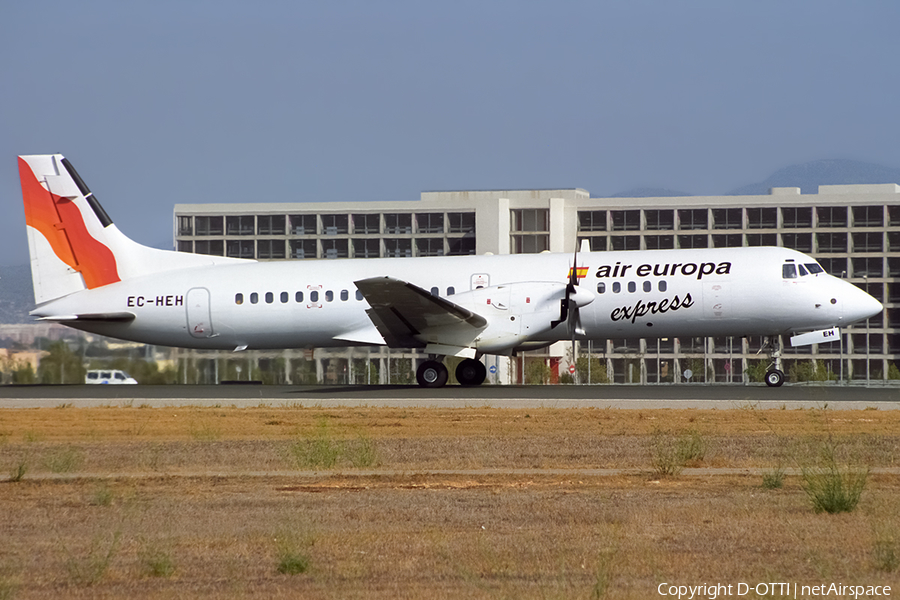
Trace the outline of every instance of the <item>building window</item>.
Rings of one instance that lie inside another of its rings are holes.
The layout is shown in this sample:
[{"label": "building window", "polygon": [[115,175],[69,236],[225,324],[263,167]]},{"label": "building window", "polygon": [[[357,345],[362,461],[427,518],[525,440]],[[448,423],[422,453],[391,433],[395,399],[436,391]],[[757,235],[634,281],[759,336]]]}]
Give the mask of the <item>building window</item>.
[{"label": "building window", "polygon": [[713,225],[713,229],[741,229],[743,225],[742,222],[742,208],[720,208],[718,209],[712,209]]},{"label": "building window", "polygon": [[771,233],[773,234],[747,234],[746,236],[747,246],[777,246],[777,234]]},{"label": "building window", "polygon": [[853,226],[860,227],[882,227],[884,222],[883,215],[883,206],[878,206],[855,206],[852,208],[853,222]]},{"label": "building window", "polygon": [[821,253],[842,253],[847,252],[847,243],[848,237],[847,233],[842,232],[838,233],[816,233],[817,251]]},{"label": "building window", "polygon": [[417,255],[422,257],[431,256],[444,256],[444,245],[443,238],[427,238],[416,240]]},{"label": "building window", "polygon": [[257,241],[257,257],[260,259],[281,259],[285,258],[285,241],[282,239],[261,239]]},{"label": "building window", "polygon": [[355,234],[376,234],[380,233],[380,215],[376,214],[352,214],[353,230]]},{"label": "building window", "polygon": [[878,252],[883,252],[883,234],[880,232],[859,232],[852,234],[853,251],[861,253]]},{"label": "building window", "polygon": [[204,236],[223,235],[223,216],[196,216],[195,220],[196,236]]},{"label": "building window", "polygon": [[187,236],[193,235],[193,218],[190,216],[178,216],[178,235]]},{"label": "building window", "polygon": [[847,227],[847,207],[816,207],[817,223],[818,227]]},{"label": "building window", "polygon": [[224,256],[224,244],[223,240],[197,240],[195,243],[194,253],[199,254],[220,256]]},{"label": "building window", "polygon": [[787,228],[808,228],[812,227],[812,207],[800,207],[796,208],[790,207],[782,207],[782,227]]},{"label": "building window", "polygon": [[443,213],[420,213],[416,215],[416,224],[418,233],[444,233],[444,217]]},{"label": "building window", "polygon": [[659,235],[657,236],[645,236],[646,250],[670,249],[674,248],[674,235]]},{"label": "building window", "polygon": [[812,234],[810,233],[799,234],[793,233],[782,233],[782,246],[796,250],[800,252],[808,253],[812,252]]},{"label": "building window", "polygon": [[286,220],[284,215],[257,215],[257,235],[285,235],[285,224]]},{"label": "building window", "polygon": [[777,224],[777,208],[747,208],[747,227],[750,229],[763,229],[776,228]]},{"label": "building window", "polygon": [[316,232],[316,216],[307,214],[308,215],[292,215],[289,217],[290,221],[290,233],[297,236],[304,235],[314,235]]},{"label": "building window", "polygon": [[678,209],[679,228],[683,230],[704,229],[708,229],[708,213],[706,209]]},{"label": "building window", "polygon": [[844,277],[847,272],[847,258],[824,258],[818,257],[817,261],[827,273],[836,277]]},{"label": "building window", "polygon": [[226,256],[237,258],[254,258],[254,244],[253,240],[228,240],[226,244]]},{"label": "building window", "polygon": [[640,230],[640,210],[622,210],[620,211],[610,211],[613,231]]},{"label": "building window", "polygon": [[541,235],[534,234],[530,235],[511,235],[513,244],[513,253],[517,254],[538,253],[545,251],[549,249],[549,235]]},{"label": "building window", "polygon": [[353,247],[354,257],[359,258],[376,258],[380,256],[380,244],[378,239],[370,238],[366,239],[353,239]]},{"label": "building window", "polygon": [[176,248],[178,252],[193,253],[193,242],[189,241],[179,240],[177,243]]},{"label": "building window", "polygon": [[708,247],[708,235],[678,235],[678,244],[680,249],[704,248]]},{"label": "building window", "polygon": [[607,251],[608,246],[607,237],[605,236],[598,236],[594,237],[587,238],[590,243],[590,251],[595,252],[602,252]]},{"label": "building window", "polygon": [[316,258],[316,241],[313,239],[305,239],[303,240],[290,240],[290,246],[291,258],[298,259],[312,259]]},{"label": "building window", "polygon": [[512,222],[511,225],[512,231],[521,232],[545,232],[549,231],[549,209],[517,209],[511,211]]},{"label": "building window", "polygon": [[578,211],[579,227],[579,231],[607,231],[607,213],[604,209],[599,211]]},{"label": "building window", "polygon": [[647,230],[674,230],[674,211],[670,210],[645,210],[644,213]]},{"label": "building window", "polygon": [[743,243],[743,235],[739,233],[735,234],[716,234],[712,235],[713,248],[742,247]]},{"label": "building window", "polygon": [[327,259],[331,259],[348,258],[349,254],[349,245],[347,239],[321,239],[322,249],[322,256]]},{"label": "building window", "polygon": [[882,261],[882,257],[873,257],[861,258],[855,257],[851,260],[853,271],[853,277],[882,277],[883,273]]},{"label": "building window", "polygon": [[640,250],[640,236],[634,235],[627,235],[625,236],[612,236],[610,239],[613,252],[614,251],[625,251]]},{"label": "building window", "polygon": [[448,233],[475,233],[475,212],[466,212],[464,213],[448,213],[449,228]]},{"label": "building window", "polygon": [[392,234],[407,234],[412,233],[412,214],[396,213],[384,214],[385,228],[385,233]]},{"label": "building window", "polygon": [[467,236],[462,238],[452,238],[448,239],[448,255],[454,256],[467,255],[474,255],[476,247],[475,244],[475,238],[472,236]]},{"label": "building window", "polygon": [[900,205],[893,205],[887,207],[888,213],[888,218],[889,226],[900,226]]},{"label": "building window", "polygon": [[244,215],[240,216],[226,216],[226,235],[253,235],[254,231],[254,215]]},{"label": "building window", "polygon": [[398,239],[386,238],[384,241],[386,257],[412,257],[412,240],[402,238]]},{"label": "building window", "polygon": [[900,252],[900,232],[895,231],[887,233],[888,245],[888,252]]},{"label": "building window", "polygon": [[344,214],[337,214],[335,215],[321,215],[322,229],[322,235],[343,235],[348,233],[348,215]]}]

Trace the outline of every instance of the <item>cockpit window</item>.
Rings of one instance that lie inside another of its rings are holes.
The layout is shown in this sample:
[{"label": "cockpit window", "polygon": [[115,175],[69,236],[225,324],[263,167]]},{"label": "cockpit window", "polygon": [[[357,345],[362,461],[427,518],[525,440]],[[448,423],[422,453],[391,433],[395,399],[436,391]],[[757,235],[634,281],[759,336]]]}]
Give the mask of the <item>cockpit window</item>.
[{"label": "cockpit window", "polygon": [[798,264],[797,266],[799,273],[801,277],[806,276],[809,274],[805,267],[801,264]]},{"label": "cockpit window", "polygon": [[784,263],[783,266],[783,279],[793,279],[797,277],[797,270],[795,265],[791,263]]},{"label": "cockpit window", "polygon": [[824,269],[820,265],[816,263],[809,263],[804,265],[808,270],[810,274],[816,274],[823,273]]}]

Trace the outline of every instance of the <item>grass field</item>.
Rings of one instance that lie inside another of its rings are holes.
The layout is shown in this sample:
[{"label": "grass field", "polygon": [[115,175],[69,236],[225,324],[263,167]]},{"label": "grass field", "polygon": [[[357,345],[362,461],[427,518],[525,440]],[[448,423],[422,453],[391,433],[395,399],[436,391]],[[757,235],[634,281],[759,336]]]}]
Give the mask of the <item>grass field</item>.
[{"label": "grass field", "polygon": [[[653,598],[659,586],[777,582],[900,586],[900,411],[738,410],[461,409],[315,408],[262,406],[254,408],[122,407],[78,409],[62,405],[54,409],[0,410],[0,598],[172,598]],[[811,474],[829,474],[829,467],[840,476],[859,474],[865,483],[857,506],[847,513],[816,512],[808,492]]]}]

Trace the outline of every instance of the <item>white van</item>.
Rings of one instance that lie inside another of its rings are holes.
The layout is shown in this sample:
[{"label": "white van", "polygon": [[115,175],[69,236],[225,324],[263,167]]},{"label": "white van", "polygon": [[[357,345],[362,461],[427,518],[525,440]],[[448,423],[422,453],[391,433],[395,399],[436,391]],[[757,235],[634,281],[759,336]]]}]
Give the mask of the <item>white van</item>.
[{"label": "white van", "polygon": [[137,384],[138,382],[124,371],[120,370],[106,369],[108,370],[87,370],[85,377],[85,384]]}]

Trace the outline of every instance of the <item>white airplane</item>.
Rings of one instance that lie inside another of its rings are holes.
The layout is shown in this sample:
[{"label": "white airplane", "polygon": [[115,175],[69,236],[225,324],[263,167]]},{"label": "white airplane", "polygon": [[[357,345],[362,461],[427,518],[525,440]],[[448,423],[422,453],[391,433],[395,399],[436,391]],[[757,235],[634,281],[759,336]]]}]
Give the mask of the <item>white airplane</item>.
[{"label": "white airplane", "polygon": [[[19,157],[36,307],[31,314],[42,320],[60,322],[77,329],[126,340],[177,347],[226,350],[304,348],[367,345],[422,349],[430,357],[416,371],[420,386],[441,387],[449,380],[443,356],[464,357],[455,374],[462,385],[480,385],[487,374],[480,357],[486,354],[509,355],[560,341],[697,336],[777,336],[800,333],[791,339],[797,345],[839,340],[839,328],[882,312],[883,305],[851,283],[828,275],[812,257],[786,248],[768,247],[479,256],[262,262],[153,249],[134,242],[119,231],[71,165],[61,154]],[[784,383],[777,353],[765,379],[771,387]]]}]

